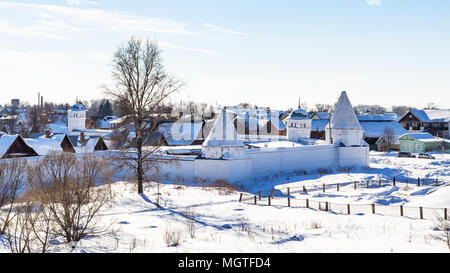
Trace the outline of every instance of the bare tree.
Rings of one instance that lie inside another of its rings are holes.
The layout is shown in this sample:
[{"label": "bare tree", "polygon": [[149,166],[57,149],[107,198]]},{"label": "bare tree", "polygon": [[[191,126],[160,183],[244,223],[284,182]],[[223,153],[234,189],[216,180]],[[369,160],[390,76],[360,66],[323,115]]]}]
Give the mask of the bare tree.
[{"label": "bare tree", "polygon": [[381,145],[383,146],[383,150],[388,151],[388,153],[390,153],[392,148],[396,141],[396,138],[395,133],[393,129],[389,127],[386,127],[383,132],[382,136],[381,137]]},{"label": "bare tree", "polygon": [[[123,165],[135,170],[138,187],[138,193],[143,193],[143,184],[145,172],[149,169],[154,161],[151,158],[160,144],[159,139],[155,136],[157,128],[162,118],[156,115],[151,115],[157,107],[161,104],[173,93],[181,89],[182,83],[168,75],[162,64],[161,53],[157,44],[155,41],[144,40],[131,38],[126,46],[120,47],[115,53],[113,60],[113,78],[115,82],[115,88],[105,88],[107,94],[115,100],[119,102],[128,109],[134,131],[135,136],[127,141],[127,145],[123,146],[125,153],[121,153],[119,159]],[[150,148],[144,149],[144,145]],[[148,142],[155,142],[148,145]]]},{"label": "bare tree", "polygon": [[415,109],[414,107],[406,106],[392,106],[392,112],[395,113],[400,116],[400,117],[404,115],[410,110]]},{"label": "bare tree", "polygon": [[315,106],[315,110],[318,112],[325,112],[330,113],[334,110],[334,106],[329,104],[316,104]]},{"label": "bare tree", "polygon": [[0,235],[4,234],[10,222],[13,218],[13,208],[16,201],[18,197],[20,192],[24,190],[24,187],[26,179],[26,168],[27,164],[25,160],[19,159],[13,159],[11,160],[0,160]]},{"label": "bare tree", "polygon": [[36,107],[38,106],[33,106],[27,113],[27,124],[30,129],[31,127],[31,132],[35,133],[39,133],[44,131],[45,128],[47,128],[49,122],[47,117],[42,108]]},{"label": "bare tree", "polygon": [[[113,198],[110,187],[111,175],[108,169],[108,163],[106,159],[98,155],[91,154],[78,157],[69,153],[51,153],[44,158],[41,162],[36,162],[34,166],[30,170],[29,178],[31,187],[39,203],[45,205],[44,213],[41,216],[44,221],[51,217],[55,223],[55,228],[50,232],[54,236],[61,236],[65,238],[67,242],[76,242],[90,235],[98,235],[107,231],[100,226],[96,220],[97,214],[104,206],[108,202]],[[51,214],[44,214],[48,211]]]}]

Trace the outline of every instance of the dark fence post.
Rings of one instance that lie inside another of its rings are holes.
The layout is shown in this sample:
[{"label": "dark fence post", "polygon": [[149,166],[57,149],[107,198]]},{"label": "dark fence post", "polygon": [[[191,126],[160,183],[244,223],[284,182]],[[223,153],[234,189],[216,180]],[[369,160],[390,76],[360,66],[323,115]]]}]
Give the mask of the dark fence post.
[{"label": "dark fence post", "polygon": [[303,187],[303,193],[307,194],[307,191],[304,185]]},{"label": "dark fence post", "polygon": [[260,190],[258,194],[259,196],[259,200],[261,200],[261,192]]},{"label": "dark fence post", "polygon": [[325,188],[326,188],[325,184],[323,184],[323,193],[325,193]]},{"label": "dark fence post", "polygon": [[420,186],[420,176],[417,181],[417,185]]},{"label": "dark fence post", "polygon": [[291,206],[290,201],[290,197],[288,197],[288,207],[290,207]]},{"label": "dark fence post", "polygon": [[372,204],[372,213],[375,214],[375,204]]},{"label": "dark fence post", "polygon": [[241,192],[240,195],[239,202],[243,201],[242,200],[242,198],[243,194]]},{"label": "dark fence post", "polygon": [[367,180],[367,188],[369,188],[369,180]]},{"label": "dark fence post", "polygon": [[255,194],[254,199],[254,203],[256,206],[257,202],[257,196]]},{"label": "dark fence post", "polygon": [[381,178],[379,181],[379,187],[381,187]]},{"label": "dark fence post", "polygon": [[309,208],[309,201],[310,200],[306,199],[306,207]]},{"label": "dark fence post", "polygon": [[269,195],[268,200],[268,205],[271,206],[271,199]]},{"label": "dark fence post", "polygon": [[400,216],[402,216],[403,218],[404,214],[403,209],[403,205],[400,205]]},{"label": "dark fence post", "polygon": [[436,177],[435,181],[435,185],[438,186],[438,179]]},{"label": "dark fence post", "polygon": [[354,183],[354,188],[356,191],[357,184],[356,180]]},{"label": "dark fence post", "polygon": [[347,210],[349,216],[350,214],[350,204],[347,204]]},{"label": "dark fence post", "polygon": [[329,205],[327,201],[325,204],[325,211],[328,211],[329,209]]},{"label": "dark fence post", "polygon": [[423,219],[423,208],[422,207],[418,208],[420,209],[420,219]]},{"label": "dark fence post", "polygon": [[397,185],[396,184],[396,178],[394,176],[393,181],[393,186]]},{"label": "dark fence post", "polygon": [[290,193],[290,188],[288,186],[287,190],[287,194],[289,197]]},{"label": "dark fence post", "polygon": [[448,216],[447,209],[446,207],[444,210],[444,219],[447,220],[448,220]]},{"label": "dark fence post", "polygon": [[337,190],[339,193],[339,183],[337,183]]}]

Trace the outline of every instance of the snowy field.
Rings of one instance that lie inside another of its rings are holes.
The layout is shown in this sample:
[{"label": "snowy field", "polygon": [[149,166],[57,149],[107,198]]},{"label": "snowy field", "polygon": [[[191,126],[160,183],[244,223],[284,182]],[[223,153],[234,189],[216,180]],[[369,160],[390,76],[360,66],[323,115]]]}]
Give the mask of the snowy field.
[{"label": "snowy field", "polygon": [[[138,195],[136,186],[127,182],[118,182],[113,185],[113,189],[117,196],[101,213],[101,224],[109,226],[110,234],[84,239],[78,244],[77,251],[92,252],[306,252],[450,252],[446,244],[431,237],[439,232],[434,229],[437,220],[424,220],[367,213],[351,215],[344,215],[304,208],[290,208],[283,206],[254,205],[246,203],[239,203],[240,192],[215,189],[198,185],[184,186],[164,184],[160,187],[160,207],[156,206],[157,188],[154,184],[145,185],[145,195]],[[394,186],[354,189],[350,186],[342,188],[340,192],[332,191],[324,194],[320,191],[293,195],[293,199],[300,197],[339,203],[399,205],[450,208],[450,155],[436,155],[436,160],[412,158],[397,158],[395,153],[390,154],[370,152],[370,169],[360,170],[353,170],[349,173],[336,171],[330,174],[311,174],[285,177],[263,182],[253,182],[248,189],[250,193],[275,188],[284,191],[285,188],[305,185],[342,183],[356,180],[389,178],[438,178],[445,183],[437,187],[398,183]],[[168,246],[163,237],[169,232],[180,236],[178,246]],[[68,245],[53,242],[52,252],[66,252],[71,249]],[[187,211],[194,215],[194,234],[189,233]],[[8,252],[7,246],[0,243],[0,252]]]}]

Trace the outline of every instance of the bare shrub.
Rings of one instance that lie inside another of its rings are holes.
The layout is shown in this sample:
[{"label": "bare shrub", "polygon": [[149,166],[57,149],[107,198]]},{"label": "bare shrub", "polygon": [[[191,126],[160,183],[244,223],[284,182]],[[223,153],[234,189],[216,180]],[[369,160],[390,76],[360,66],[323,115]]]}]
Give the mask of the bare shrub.
[{"label": "bare shrub", "polygon": [[107,229],[101,228],[97,221],[96,216],[102,207],[112,199],[113,195],[110,187],[111,175],[108,171],[108,163],[106,159],[100,156],[91,154],[80,157],[67,153],[51,153],[42,160],[30,168],[29,177],[31,187],[34,192],[38,202],[44,206],[44,211],[48,210],[50,214],[48,216],[52,218],[55,224],[51,231],[54,236],[63,236],[67,242],[77,242],[86,237],[104,233]]},{"label": "bare shrub", "polygon": [[168,245],[166,246],[175,247],[179,246],[182,236],[182,231],[181,229],[173,228],[169,222],[166,226],[166,228],[164,234],[164,242]]},{"label": "bare shrub", "polygon": [[14,159],[10,160],[0,160],[0,235],[4,234],[9,224],[13,217],[13,206],[21,191],[25,190],[24,189],[26,178],[26,171],[27,162],[22,159]]},{"label": "bare shrub", "polygon": [[440,233],[431,235],[433,239],[446,243],[450,251],[450,220],[447,220],[440,216],[436,216],[437,220],[436,222],[436,226],[434,229]]},{"label": "bare shrub", "polygon": [[241,220],[240,218],[239,225],[242,231],[243,231],[247,233],[249,239],[252,240],[254,239],[253,231],[252,230],[251,225],[248,221],[247,219],[242,218]]},{"label": "bare shrub", "polygon": [[27,205],[25,206],[14,210],[13,214],[14,214],[13,220],[9,224],[6,229],[6,236],[10,249],[12,253],[32,253],[32,243],[35,239],[31,223],[33,220],[31,219],[32,211],[32,206]]},{"label": "bare shrub", "polygon": [[321,222],[319,221],[312,221],[311,224],[311,228],[314,229],[318,229],[322,228]]},{"label": "bare shrub", "polygon": [[187,231],[191,238],[195,238],[195,212],[193,208],[191,207],[187,207],[185,210],[186,223]]},{"label": "bare shrub", "polygon": [[230,184],[227,180],[222,179],[219,179],[212,181],[211,186],[212,184],[212,187],[218,190],[220,195],[228,195],[236,191],[237,189],[234,185]]}]

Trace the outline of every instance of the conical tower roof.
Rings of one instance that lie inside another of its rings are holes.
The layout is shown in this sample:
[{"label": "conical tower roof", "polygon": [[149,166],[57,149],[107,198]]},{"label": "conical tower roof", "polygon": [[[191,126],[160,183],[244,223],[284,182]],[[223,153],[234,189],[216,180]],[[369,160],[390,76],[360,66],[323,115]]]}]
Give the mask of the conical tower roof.
[{"label": "conical tower roof", "polygon": [[222,109],[219,114],[208,136],[204,142],[202,146],[244,146],[243,142],[237,139],[237,132],[231,119],[230,116],[233,113]]},{"label": "conical tower roof", "polygon": [[330,120],[330,127],[333,129],[362,129],[357,117],[351,104],[345,91],[344,90],[341,94]]}]

